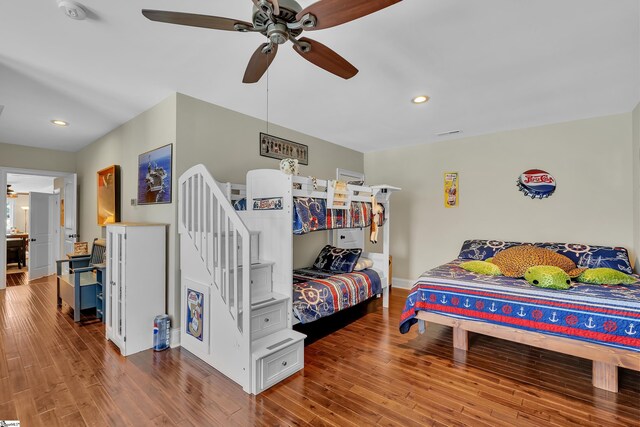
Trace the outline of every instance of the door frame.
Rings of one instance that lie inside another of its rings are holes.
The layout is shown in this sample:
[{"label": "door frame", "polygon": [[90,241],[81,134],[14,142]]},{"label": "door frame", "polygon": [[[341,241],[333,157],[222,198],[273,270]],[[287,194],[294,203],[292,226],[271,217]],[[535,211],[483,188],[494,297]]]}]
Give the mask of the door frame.
[{"label": "door frame", "polygon": [[[12,174],[35,175],[52,177],[57,178],[75,174],[75,172],[68,172],[52,171],[31,169],[7,167],[0,167],[0,202],[2,206],[6,206],[6,196],[7,174],[11,173]],[[0,290],[5,289],[6,287],[6,232],[0,234],[0,253],[2,257],[0,264]],[[5,223],[2,228],[6,228]]]}]

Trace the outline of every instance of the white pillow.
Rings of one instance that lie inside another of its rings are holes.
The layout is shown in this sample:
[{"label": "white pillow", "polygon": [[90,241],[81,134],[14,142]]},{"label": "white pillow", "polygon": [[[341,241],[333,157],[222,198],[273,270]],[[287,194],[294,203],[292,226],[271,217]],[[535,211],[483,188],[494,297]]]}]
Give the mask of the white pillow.
[{"label": "white pillow", "polygon": [[360,271],[365,269],[370,268],[373,266],[373,262],[370,258],[360,257],[355,266],[353,271]]}]

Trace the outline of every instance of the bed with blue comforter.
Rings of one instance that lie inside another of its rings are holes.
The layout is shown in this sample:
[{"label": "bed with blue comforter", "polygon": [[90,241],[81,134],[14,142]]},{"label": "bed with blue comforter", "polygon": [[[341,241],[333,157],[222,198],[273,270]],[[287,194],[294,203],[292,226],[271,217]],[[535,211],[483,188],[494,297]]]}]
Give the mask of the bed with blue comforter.
[{"label": "bed with blue comforter", "polygon": [[[417,321],[416,316],[419,311],[426,311],[451,317],[484,322],[589,342],[616,348],[640,352],[640,276],[632,275],[639,281],[629,285],[597,285],[573,282],[570,290],[557,290],[534,287],[524,279],[482,275],[462,269],[459,265],[466,260],[490,258],[500,251],[519,243],[494,241],[466,241],[458,259],[423,273],[408,295],[400,321],[400,331],[405,334]],[[547,247],[571,258],[578,266],[587,268],[608,267],[627,273],[632,273],[625,248],[551,243],[536,243],[537,246]]]},{"label": "bed with blue comforter", "polygon": [[293,310],[296,317],[303,323],[309,323],[360,303],[382,292],[382,285],[380,277],[374,269],[366,269],[349,273],[338,274],[317,269],[309,268],[294,270],[293,276]]}]

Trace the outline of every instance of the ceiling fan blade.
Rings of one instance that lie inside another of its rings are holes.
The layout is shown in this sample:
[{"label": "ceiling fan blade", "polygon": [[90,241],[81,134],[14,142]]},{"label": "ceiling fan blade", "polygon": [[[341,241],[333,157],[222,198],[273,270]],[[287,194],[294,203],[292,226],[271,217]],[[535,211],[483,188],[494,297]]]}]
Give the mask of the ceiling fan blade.
[{"label": "ceiling fan blade", "polygon": [[305,30],[317,30],[335,26],[357,19],[385,8],[401,1],[400,0],[319,0],[298,13],[296,17],[297,21],[301,21],[305,15],[309,13],[315,16],[316,20],[316,25],[310,28],[304,27]]},{"label": "ceiling fan blade", "polygon": [[308,44],[310,48],[306,53],[300,46],[293,44],[294,50],[304,58],[317,66],[345,79],[348,79],[356,75],[359,71],[354,66],[338,54],[326,46],[316,41],[303,37],[298,40],[301,44]]},{"label": "ceiling fan blade", "polygon": [[153,21],[189,26],[230,31],[237,31],[234,25],[239,24],[250,28],[254,26],[251,23],[228,18],[204,15],[177,12],[142,9],[142,14],[149,19]]},{"label": "ceiling fan blade", "polygon": [[269,45],[269,43],[262,43],[254,53],[251,58],[246,69],[243,79],[243,83],[257,83],[266,71],[275,57],[278,49],[277,45],[273,43],[271,52],[267,54],[263,52],[263,49]]}]

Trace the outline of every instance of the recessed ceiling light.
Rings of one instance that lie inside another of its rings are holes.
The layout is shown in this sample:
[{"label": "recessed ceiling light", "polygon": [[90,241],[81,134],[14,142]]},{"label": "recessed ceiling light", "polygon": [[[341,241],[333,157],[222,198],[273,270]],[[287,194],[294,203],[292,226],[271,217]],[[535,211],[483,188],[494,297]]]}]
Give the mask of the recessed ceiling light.
[{"label": "recessed ceiling light", "polygon": [[425,95],[421,95],[413,98],[412,101],[415,104],[420,104],[425,103],[431,98]]},{"label": "recessed ceiling light", "polygon": [[69,123],[65,121],[56,119],[50,121],[52,124],[61,127],[65,127],[69,125]]}]

